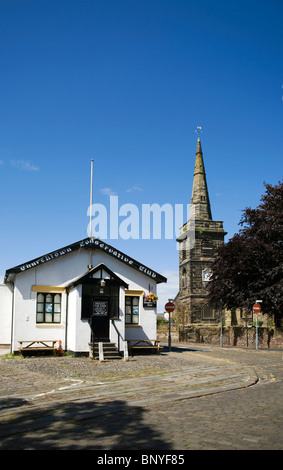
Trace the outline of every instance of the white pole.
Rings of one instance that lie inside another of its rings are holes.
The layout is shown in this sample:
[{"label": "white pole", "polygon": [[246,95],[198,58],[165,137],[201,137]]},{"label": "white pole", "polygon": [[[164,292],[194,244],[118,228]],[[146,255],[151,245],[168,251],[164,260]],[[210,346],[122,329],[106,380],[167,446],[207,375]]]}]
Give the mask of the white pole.
[{"label": "white pole", "polygon": [[93,161],[95,160],[91,159],[91,178],[90,195],[90,238],[92,238],[92,214],[93,196]]},{"label": "white pole", "polygon": [[[91,159],[91,176],[90,195],[90,222],[89,227],[90,225],[90,230],[89,237],[92,238],[92,213],[93,195],[93,159]],[[92,253],[90,248],[89,255],[89,262],[88,269],[90,270],[92,267]]]},{"label": "white pole", "polygon": [[256,313],[256,350],[258,350],[258,316]]},{"label": "white pole", "polygon": [[101,342],[99,342],[99,361],[102,362],[104,361],[103,344],[102,342]]},{"label": "white pole", "polygon": [[128,361],[129,360],[128,351],[128,345],[127,341],[124,341],[124,361]]}]

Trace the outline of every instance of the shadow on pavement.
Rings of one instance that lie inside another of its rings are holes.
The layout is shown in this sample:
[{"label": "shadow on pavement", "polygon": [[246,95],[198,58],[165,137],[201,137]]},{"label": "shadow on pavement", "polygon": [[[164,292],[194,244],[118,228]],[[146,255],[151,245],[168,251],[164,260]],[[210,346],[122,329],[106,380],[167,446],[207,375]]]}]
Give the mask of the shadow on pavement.
[{"label": "shadow on pavement", "polygon": [[[203,350],[209,351],[209,349],[204,349],[196,347],[182,346],[171,346],[171,352],[181,353],[186,352],[192,352],[205,351]],[[162,353],[169,353],[169,347],[167,346],[162,345]]]},{"label": "shadow on pavement", "polygon": [[13,408],[20,407],[27,404],[27,401],[24,399],[19,398],[15,397],[10,397],[12,398],[0,398],[0,411],[7,408]]},{"label": "shadow on pavement", "polygon": [[125,401],[117,400],[101,403],[91,401],[80,403],[57,404],[51,407],[48,402],[48,408],[43,409],[25,406],[22,410],[11,410],[10,416],[6,416],[6,423],[2,421],[0,432],[0,449],[5,450],[142,450],[149,449],[154,450],[171,449],[170,445],[163,441],[159,431],[152,429],[146,418],[146,410],[141,407],[128,406]]}]

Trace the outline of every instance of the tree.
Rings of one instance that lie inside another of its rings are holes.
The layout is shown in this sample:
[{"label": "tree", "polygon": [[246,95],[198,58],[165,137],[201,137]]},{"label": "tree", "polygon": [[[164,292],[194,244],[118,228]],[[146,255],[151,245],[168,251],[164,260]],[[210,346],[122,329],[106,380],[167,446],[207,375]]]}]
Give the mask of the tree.
[{"label": "tree", "polygon": [[251,309],[256,299],[262,299],[264,313],[274,314],[276,319],[283,318],[283,182],[279,181],[278,185],[265,184],[266,192],[261,198],[261,203],[256,209],[246,208],[239,224],[242,228],[222,247],[218,251],[216,259],[211,268],[212,276],[208,288],[208,301],[213,306],[218,306],[221,299],[224,306],[229,309],[240,307]]},{"label": "tree", "polygon": [[189,310],[187,306],[183,303],[177,303],[176,308],[173,315],[174,324],[175,324],[178,331],[183,331],[186,325],[190,320],[191,314],[191,310]]}]

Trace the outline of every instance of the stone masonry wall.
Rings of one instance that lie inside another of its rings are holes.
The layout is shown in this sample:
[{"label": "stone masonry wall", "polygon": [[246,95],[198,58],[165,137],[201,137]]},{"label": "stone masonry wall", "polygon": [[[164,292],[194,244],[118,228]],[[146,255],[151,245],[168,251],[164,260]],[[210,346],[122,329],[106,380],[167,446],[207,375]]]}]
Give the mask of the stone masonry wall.
[{"label": "stone masonry wall", "polygon": [[[191,326],[186,328],[184,332],[171,332],[171,336],[172,342],[184,342],[210,344],[219,346],[220,342],[220,327],[213,327]],[[246,332],[246,327],[223,327],[222,334],[222,342],[223,346],[246,347],[255,347],[256,343],[256,327],[249,327]],[[258,348],[283,349],[283,328],[272,328],[258,327]],[[164,330],[157,330],[157,338],[161,341],[168,341],[168,331]]]}]

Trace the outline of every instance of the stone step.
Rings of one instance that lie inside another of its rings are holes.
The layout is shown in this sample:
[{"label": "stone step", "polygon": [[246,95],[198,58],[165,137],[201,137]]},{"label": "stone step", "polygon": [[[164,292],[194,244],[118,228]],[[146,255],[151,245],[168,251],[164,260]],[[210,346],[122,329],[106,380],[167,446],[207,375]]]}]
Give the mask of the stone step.
[{"label": "stone step", "polygon": [[[106,342],[102,341],[103,347],[103,352],[104,360],[118,360],[122,358],[115,344],[116,343],[111,343],[108,341]],[[95,344],[89,343],[90,351],[90,357],[93,357],[94,354],[94,359],[100,360],[99,359],[99,345],[98,341],[93,343]]]}]

